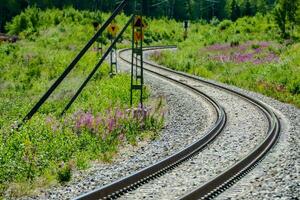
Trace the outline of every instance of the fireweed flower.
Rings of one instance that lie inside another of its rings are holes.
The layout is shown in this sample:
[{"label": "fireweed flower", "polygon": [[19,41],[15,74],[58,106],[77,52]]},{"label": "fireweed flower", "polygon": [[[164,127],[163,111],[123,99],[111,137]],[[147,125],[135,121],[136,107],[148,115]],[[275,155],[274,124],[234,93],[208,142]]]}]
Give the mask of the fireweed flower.
[{"label": "fireweed flower", "polygon": [[51,127],[52,131],[57,131],[59,129],[60,125],[55,119],[50,116],[49,116],[45,119],[45,123],[49,126]]},{"label": "fireweed flower", "polygon": [[272,42],[256,42],[250,41],[238,46],[232,46],[231,48],[230,44],[216,44],[209,47],[206,47],[206,49],[211,51],[215,51],[219,54],[215,55],[210,55],[209,58],[216,61],[221,62],[246,63],[245,62],[251,63],[256,65],[266,63],[277,62],[279,61],[279,57],[274,53],[269,50],[268,51],[268,47],[272,46]]},{"label": "fireweed flower", "polygon": [[103,123],[103,121],[101,117],[99,116],[98,115],[95,119],[95,124],[94,122],[95,127],[99,128],[99,125],[100,127]]},{"label": "fireweed flower", "polygon": [[119,137],[123,140],[125,134],[126,128],[126,124],[134,124],[142,131],[145,127],[146,121],[153,117],[158,117],[158,119],[162,119],[160,117],[161,113],[159,112],[155,114],[151,115],[152,108],[140,105],[135,108],[125,109],[117,108],[113,109],[109,109],[104,112],[104,115],[100,113],[93,115],[92,112],[85,112],[81,111],[77,112],[70,118],[73,122],[69,122],[71,123],[75,132],[79,133],[84,130],[87,130],[95,134],[100,135],[104,141],[111,133],[115,133],[124,134]]},{"label": "fireweed flower", "polygon": [[107,121],[107,127],[109,132],[113,132],[114,128],[115,128],[116,122],[114,118],[109,118]]},{"label": "fireweed flower", "polygon": [[49,125],[53,123],[53,118],[51,116],[47,116],[45,120],[46,124],[50,124]]}]

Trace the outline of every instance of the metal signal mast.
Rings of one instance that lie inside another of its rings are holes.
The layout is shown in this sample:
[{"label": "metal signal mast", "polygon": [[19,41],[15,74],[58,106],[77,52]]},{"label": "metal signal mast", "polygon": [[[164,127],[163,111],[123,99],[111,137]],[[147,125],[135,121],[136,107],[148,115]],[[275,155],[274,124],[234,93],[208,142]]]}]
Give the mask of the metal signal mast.
[{"label": "metal signal mast", "polygon": [[143,95],[144,79],[143,72],[144,74],[143,63],[143,46],[144,34],[144,30],[146,26],[143,20],[142,13],[143,13],[142,8],[142,3],[137,3],[139,2],[135,1],[134,15],[134,19],[132,25],[132,47],[131,68],[131,83],[130,100],[131,106],[133,103],[133,95],[134,91],[139,91],[140,93],[140,105],[143,106]]}]

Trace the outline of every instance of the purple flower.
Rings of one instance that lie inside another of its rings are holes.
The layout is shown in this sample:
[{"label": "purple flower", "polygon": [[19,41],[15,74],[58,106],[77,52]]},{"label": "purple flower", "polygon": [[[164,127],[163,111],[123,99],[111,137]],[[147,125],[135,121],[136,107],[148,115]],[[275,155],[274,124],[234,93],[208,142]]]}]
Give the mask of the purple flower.
[{"label": "purple flower", "polygon": [[209,50],[214,51],[222,51],[227,49],[230,48],[230,44],[216,44],[212,45],[206,48]]},{"label": "purple flower", "polygon": [[100,126],[103,121],[101,117],[99,115],[97,118],[96,116],[95,122],[95,126],[98,127]]},{"label": "purple flower", "polygon": [[[217,55],[212,55],[211,54],[210,59],[221,62],[246,63],[245,62],[256,64],[258,64],[267,63],[277,61],[279,60],[279,57],[275,54],[271,52],[268,51],[267,47],[271,46],[272,42],[259,42],[259,43],[251,41],[249,41],[245,43],[238,46],[232,46],[232,47],[228,44],[216,44],[205,48],[212,51],[222,51],[222,53]],[[253,45],[256,45],[258,47],[253,49]]]},{"label": "purple flower", "polygon": [[109,132],[112,132],[114,130],[116,123],[115,119],[113,118],[109,118],[108,121],[108,128]]},{"label": "purple flower", "polygon": [[95,121],[95,117],[89,112],[87,113],[80,113],[76,120],[75,125],[76,129],[85,128],[83,127],[87,128],[92,129],[94,128]]},{"label": "purple flower", "polygon": [[47,125],[48,124],[52,124],[53,122],[53,118],[49,116],[47,116],[45,121]]},{"label": "purple flower", "polygon": [[259,42],[259,46],[263,48],[266,48],[270,46],[272,44],[269,42],[262,41],[264,42]]},{"label": "purple flower", "polygon": [[49,125],[53,131],[57,131],[59,129],[60,125],[55,119],[50,116],[48,116],[45,121],[47,125]]}]

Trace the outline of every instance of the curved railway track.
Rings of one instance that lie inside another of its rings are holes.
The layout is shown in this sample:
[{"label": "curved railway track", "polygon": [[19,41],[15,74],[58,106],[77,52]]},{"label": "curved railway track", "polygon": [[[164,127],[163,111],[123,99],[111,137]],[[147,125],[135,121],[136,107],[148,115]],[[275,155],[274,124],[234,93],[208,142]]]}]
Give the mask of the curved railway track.
[{"label": "curved railway track", "polygon": [[[150,73],[181,85],[197,94],[202,96],[214,106],[218,117],[215,124],[208,133],[203,136],[200,140],[178,153],[171,156],[160,162],[113,183],[93,191],[77,198],[78,199],[114,199],[129,191],[133,190],[142,185],[164,174],[173,169],[182,163],[188,160],[198,153],[220,133],[224,127],[226,122],[226,115],[224,109],[214,100],[199,90],[195,87],[180,80],[172,78],[172,74],[211,86],[242,98],[258,108],[265,116],[268,121],[268,131],[264,140],[250,153],[227,170],[198,188],[181,198],[182,199],[209,199],[216,196],[230,186],[235,182],[240,179],[248,172],[263,158],[276,142],[279,136],[280,130],[280,123],[275,113],[265,104],[257,100],[235,91],[228,88],[194,76],[172,70],[149,62],[144,62],[149,67],[144,67],[145,70]],[[149,51],[161,49],[169,49],[176,48],[173,46],[157,46],[143,49]],[[129,61],[122,55],[131,50],[125,49],[120,52],[120,58],[125,62],[129,63]]]}]

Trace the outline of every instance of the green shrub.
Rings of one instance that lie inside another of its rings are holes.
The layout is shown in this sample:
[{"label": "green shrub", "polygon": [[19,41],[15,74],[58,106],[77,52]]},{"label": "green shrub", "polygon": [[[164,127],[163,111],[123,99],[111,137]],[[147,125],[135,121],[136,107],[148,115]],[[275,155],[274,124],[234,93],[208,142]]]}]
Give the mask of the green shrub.
[{"label": "green shrub", "polygon": [[260,45],[258,44],[252,44],[251,47],[253,49],[259,49],[260,47]]},{"label": "green shrub", "polygon": [[60,183],[62,184],[70,181],[71,180],[72,172],[72,168],[69,164],[67,165],[66,165],[63,163],[59,170],[57,174],[57,178]]},{"label": "green shrub", "polygon": [[218,26],[221,31],[228,29],[232,24],[232,21],[228,20],[223,20]]},{"label": "green shrub", "polygon": [[294,95],[299,95],[300,93],[300,81],[299,79],[294,81],[290,84],[289,88],[289,92]]},{"label": "green shrub", "polygon": [[38,26],[39,26],[40,20],[40,14],[39,16],[40,9],[34,7],[32,8],[28,8],[19,15],[13,18],[12,22],[11,22],[7,24],[6,29],[8,30],[9,34],[19,34],[24,31],[28,31],[31,33],[35,32],[36,31]]}]

